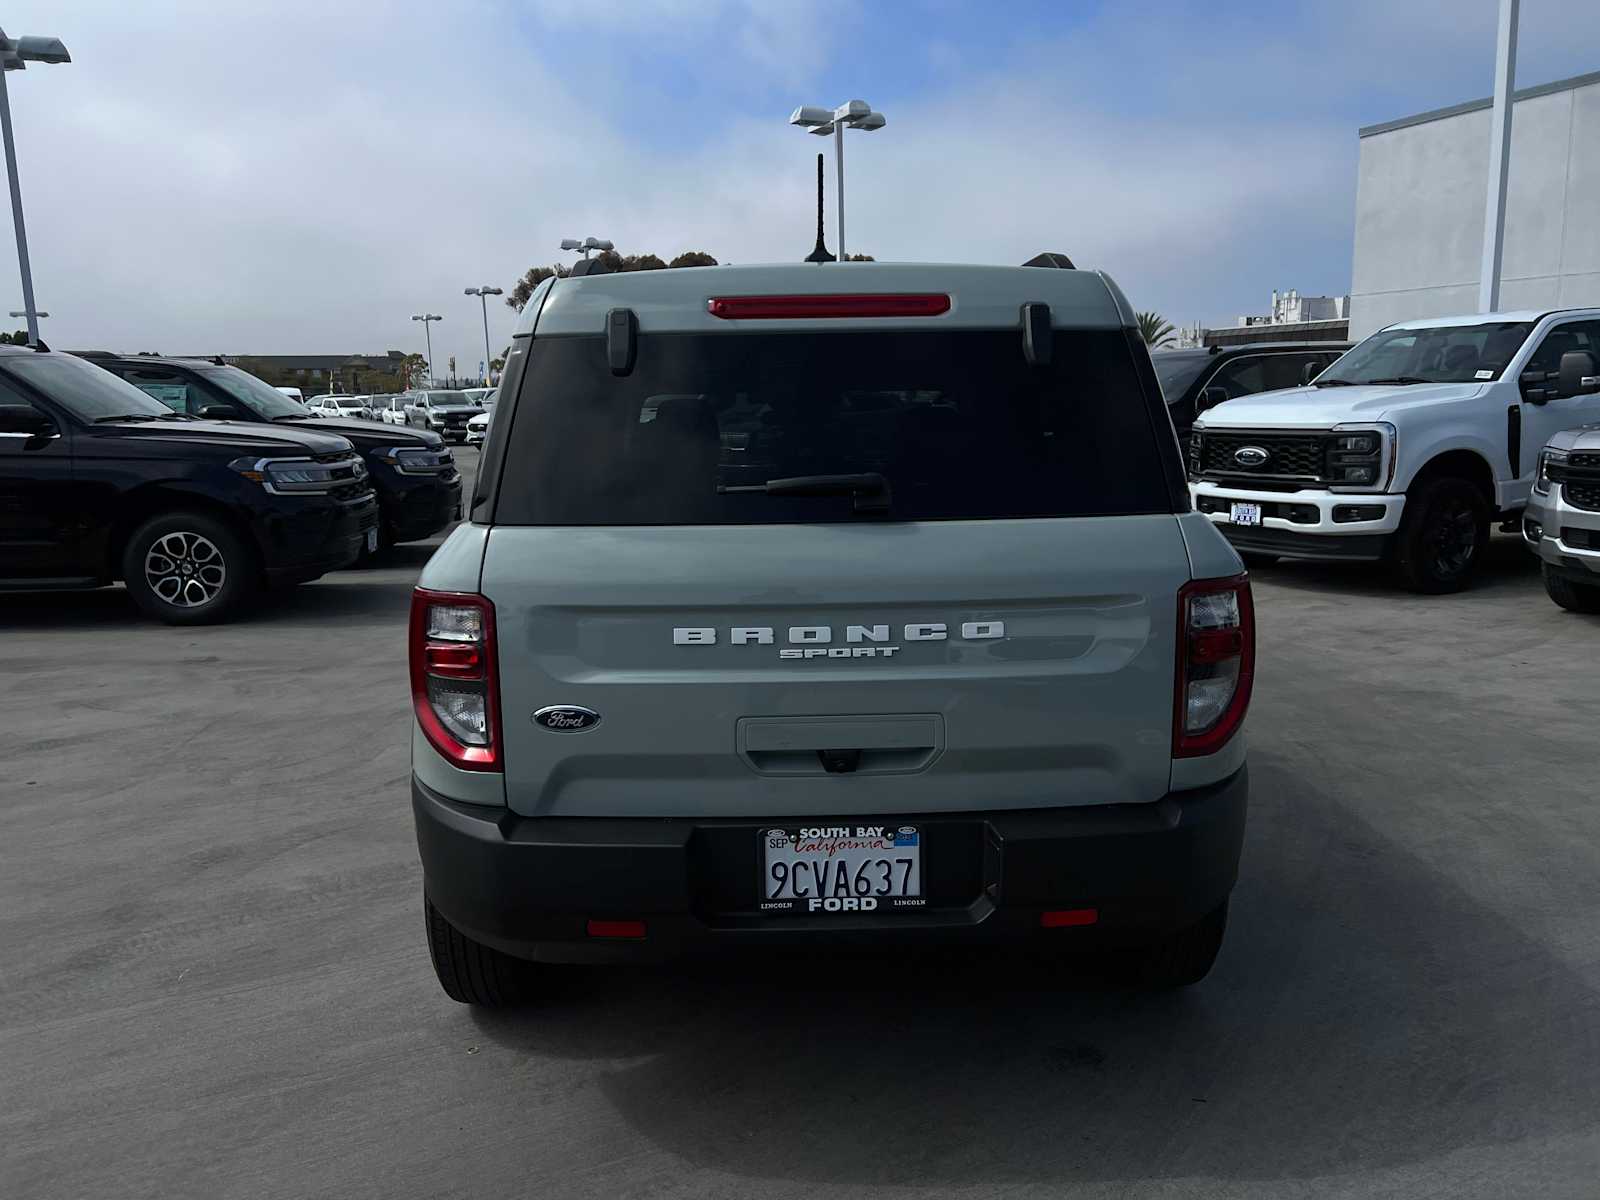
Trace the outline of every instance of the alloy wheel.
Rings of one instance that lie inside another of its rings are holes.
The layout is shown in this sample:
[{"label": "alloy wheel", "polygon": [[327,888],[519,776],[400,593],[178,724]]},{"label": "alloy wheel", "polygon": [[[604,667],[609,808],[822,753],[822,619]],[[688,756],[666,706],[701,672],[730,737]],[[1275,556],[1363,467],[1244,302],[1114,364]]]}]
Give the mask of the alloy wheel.
[{"label": "alloy wheel", "polygon": [[196,608],[213,600],[225,585],[227,576],[226,562],[218,547],[204,536],[193,532],[172,531],[156,539],[145,556],[144,569],[146,581],[153,592],[165,602],[180,608]]},{"label": "alloy wheel", "polygon": [[1454,577],[1465,571],[1476,553],[1477,543],[1477,519],[1472,505],[1463,499],[1452,499],[1445,502],[1435,513],[1426,531],[1425,542],[1429,563],[1440,577]]}]

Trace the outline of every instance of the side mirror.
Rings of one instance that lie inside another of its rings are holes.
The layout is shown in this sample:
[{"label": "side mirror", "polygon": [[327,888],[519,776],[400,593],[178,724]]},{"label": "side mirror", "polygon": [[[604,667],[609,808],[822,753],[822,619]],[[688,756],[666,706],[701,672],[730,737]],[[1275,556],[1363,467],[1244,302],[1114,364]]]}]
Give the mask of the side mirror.
[{"label": "side mirror", "polygon": [[23,434],[31,437],[55,432],[55,425],[51,418],[34,408],[20,405],[0,406],[0,433]]},{"label": "side mirror", "polygon": [[202,419],[215,420],[232,420],[239,419],[242,415],[235,406],[223,404],[203,405],[199,410],[197,415]]},{"label": "side mirror", "polygon": [[1200,398],[1199,411],[1204,412],[1231,398],[1225,388],[1216,386],[1204,388]]},{"label": "side mirror", "polygon": [[1301,386],[1306,386],[1310,385],[1317,375],[1321,373],[1321,368],[1315,363],[1311,361],[1307,361],[1302,367],[1300,375],[1300,380]]},{"label": "side mirror", "polygon": [[1600,374],[1597,369],[1594,357],[1586,351],[1570,351],[1563,354],[1560,360],[1557,385],[1557,396],[1569,397],[1600,392]]}]

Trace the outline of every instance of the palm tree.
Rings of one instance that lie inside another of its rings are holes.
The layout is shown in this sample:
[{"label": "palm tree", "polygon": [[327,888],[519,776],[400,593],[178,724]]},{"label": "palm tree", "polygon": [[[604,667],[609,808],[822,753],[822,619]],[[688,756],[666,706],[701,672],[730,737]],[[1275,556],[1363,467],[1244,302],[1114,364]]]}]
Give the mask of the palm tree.
[{"label": "palm tree", "polygon": [[1175,328],[1154,311],[1136,313],[1136,320],[1139,331],[1146,345],[1153,349],[1168,345],[1175,341]]}]

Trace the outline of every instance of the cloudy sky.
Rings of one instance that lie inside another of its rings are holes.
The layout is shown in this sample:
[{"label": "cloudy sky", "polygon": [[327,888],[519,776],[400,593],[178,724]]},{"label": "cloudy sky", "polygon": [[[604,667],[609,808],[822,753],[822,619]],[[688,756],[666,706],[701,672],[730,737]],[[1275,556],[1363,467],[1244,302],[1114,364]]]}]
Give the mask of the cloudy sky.
[{"label": "cloudy sky", "polygon": [[[562,236],[598,234],[628,251],[708,250],[724,261],[798,260],[812,245],[815,140],[785,126],[794,105],[864,98],[889,116],[882,133],[849,135],[849,248],[893,259],[1017,262],[1045,248],[1112,271],[1135,302],[1176,320],[1222,322],[1264,307],[1274,286],[1334,294],[1348,290],[1358,126],[1485,95],[1491,90],[1495,0],[876,0],[452,0],[425,5],[404,0],[9,0],[5,30],[62,36],[75,62],[9,75],[31,249],[46,339],[59,347],[228,353],[357,352],[422,348],[412,312],[440,312],[434,352],[474,371],[483,353],[479,310],[466,285],[509,285],[529,265],[557,260]],[[1524,0],[1519,85],[1600,69],[1600,1]],[[21,307],[11,240],[0,238],[0,281]],[[491,305],[491,337],[498,352],[512,325],[508,308]]]}]

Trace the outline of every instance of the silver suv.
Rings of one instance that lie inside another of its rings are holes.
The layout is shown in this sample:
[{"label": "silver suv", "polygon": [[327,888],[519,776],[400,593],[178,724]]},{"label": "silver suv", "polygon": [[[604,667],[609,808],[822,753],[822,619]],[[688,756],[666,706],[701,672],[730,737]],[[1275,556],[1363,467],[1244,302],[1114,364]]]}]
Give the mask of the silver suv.
[{"label": "silver suv", "polygon": [[[1600,613],[1600,425],[1591,425],[1557,433],[1540,453],[1529,503],[1524,511],[1522,527],[1525,541],[1541,559],[1541,569],[1546,592],[1554,603],[1570,611],[1592,614]],[[1594,376],[1595,364],[1590,356],[1584,355],[1588,377]]]},{"label": "silver suv", "polygon": [[1247,797],[1243,724],[1255,664],[1251,592],[1239,558],[1205,516],[1191,512],[1178,447],[1128,301],[1104,274],[1069,269],[854,264],[732,267],[576,277],[541,285],[521,314],[469,515],[425,568],[412,604],[413,806],[425,879],[427,935],[438,978],[454,1000],[489,1006],[536,996],[548,964],[648,959],[726,948],[938,941],[1110,950],[1148,986],[1183,986],[1205,976],[1220,946],[1239,859]]}]

